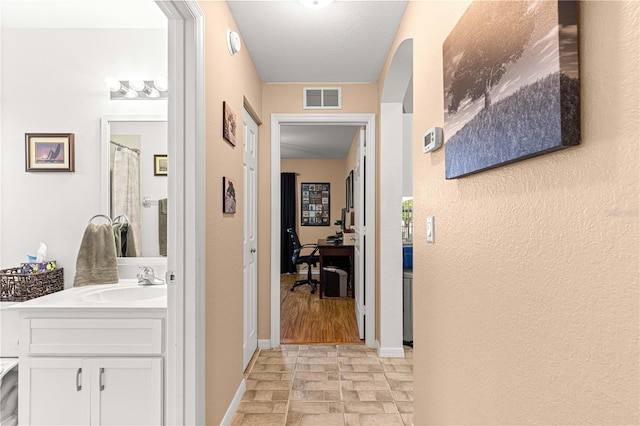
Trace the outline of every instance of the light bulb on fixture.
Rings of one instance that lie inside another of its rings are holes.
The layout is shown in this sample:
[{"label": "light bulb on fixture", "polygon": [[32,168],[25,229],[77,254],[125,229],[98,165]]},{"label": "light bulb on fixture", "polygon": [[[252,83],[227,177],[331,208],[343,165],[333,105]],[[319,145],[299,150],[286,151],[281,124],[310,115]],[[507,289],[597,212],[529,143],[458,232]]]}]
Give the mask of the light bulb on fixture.
[{"label": "light bulb on fixture", "polygon": [[154,86],[158,91],[163,92],[164,92],[168,90],[168,84],[166,79],[162,77],[156,77],[154,80]]},{"label": "light bulb on fixture", "polygon": [[155,88],[150,87],[144,80],[134,79],[136,80],[129,80],[129,87],[134,90],[138,92],[143,92],[147,97],[154,98],[158,98],[160,95],[159,91]]},{"label": "light bulb on fixture", "polygon": [[319,9],[323,8],[327,6],[334,1],[332,0],[298,0],[300,3],[309,8],[314,9]]},{"label": "light bulb on fixture", "polygon": [[121,80],[111,77],[104,79],[105,84],[111,93],[111,99],[168,99],[167,91],[168,87],[167,82],[165,78],[159,77],[154,80],[145,80],[139,79]]},{"label": "light bulb on fixture", "polygon": [[105,83],[111,92],[116,92],[120,93],[124,97],[130,99],[135,98],[138,96],[137,92],[128,87],[124,86],[120,81],[113,77],[109,77],[105,79]]}]

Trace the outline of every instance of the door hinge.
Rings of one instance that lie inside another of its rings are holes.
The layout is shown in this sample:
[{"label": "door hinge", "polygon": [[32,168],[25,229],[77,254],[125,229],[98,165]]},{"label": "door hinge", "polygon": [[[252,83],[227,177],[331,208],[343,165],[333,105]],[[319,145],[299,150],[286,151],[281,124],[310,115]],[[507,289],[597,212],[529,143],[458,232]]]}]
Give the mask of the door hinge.
[{"label": "door hinge", "polygon": [[165,282],[168,284],[175,284],[176,275],[174,271],[167,271],[165,277]]}]

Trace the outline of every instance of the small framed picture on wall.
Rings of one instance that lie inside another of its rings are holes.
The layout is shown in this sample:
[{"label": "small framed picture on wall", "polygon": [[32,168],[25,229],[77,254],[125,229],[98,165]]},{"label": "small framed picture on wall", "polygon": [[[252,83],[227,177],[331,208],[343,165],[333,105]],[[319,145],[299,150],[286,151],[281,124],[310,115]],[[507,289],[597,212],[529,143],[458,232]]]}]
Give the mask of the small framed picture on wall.
[{"label": "small framed picture on wall", "polygon": [[29,172],[74,172],[74,133],[27,133],[25,136],[25,170]]}]

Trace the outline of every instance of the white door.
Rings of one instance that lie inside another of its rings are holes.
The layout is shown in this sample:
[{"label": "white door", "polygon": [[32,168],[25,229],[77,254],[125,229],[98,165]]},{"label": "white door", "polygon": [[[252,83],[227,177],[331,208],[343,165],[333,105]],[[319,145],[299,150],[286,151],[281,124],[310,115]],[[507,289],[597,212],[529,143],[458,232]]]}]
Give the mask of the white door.
[{"label": "white door", "polygon": [[162,364],[161,358],[100,358],[91,360],[92,389],[91,402],[91,425],[114,426],[126,425],[130,426],[155,425],[161,425],[163,414],[162,395],[163,397]]},{"label": "white door", "polygon": [[90,424],[90,404],[91,380],[88,362],[80,358],[31,358],[27,357],[20,361],[19,370],[19,416],[20,424],[27,425],[80,425],[84,426]]},{"label": "white door", "polygon": [[243,278],[243,370],[246,368],[257,347],[257,206],[258,126],[248,112],[244,109],[243,133],[244,137],[243,176],[244,187],[243,194],[243,239],[244,245]]},{"label": "white door", "polygon": [[365,231],[365,206],[364,197],[366,184],[365,173],[366,156],[365,153],[365,131],[362,127],[359,132],[359,136],[356,148],[356,166],[354,172],[354,176],[355,182],[354,187],[355,233],[354,266],[355,279],[353,284],[354,288],[355,302],[355,311],[360,340],[365,338],[365,281],[367,277],[365,275],[365,260],[366,256],[365,245],[366,232]]}]

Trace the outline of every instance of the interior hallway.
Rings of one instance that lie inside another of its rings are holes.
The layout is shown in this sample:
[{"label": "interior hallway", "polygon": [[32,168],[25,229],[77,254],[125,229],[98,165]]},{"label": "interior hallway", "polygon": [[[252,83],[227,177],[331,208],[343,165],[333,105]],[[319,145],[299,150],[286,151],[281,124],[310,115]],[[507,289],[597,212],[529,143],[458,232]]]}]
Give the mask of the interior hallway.
[{"label": "interior hallway", "polygon": [[405,347],[406,358],[379,358],[375,350],[362,345],[284,345],[277,349],[261,349],[256,352],[245,373],[247,389],[232,421],[232,425],[295,425],[306,424],[329,425],[411,425],[413,421],[413,348]]}]

